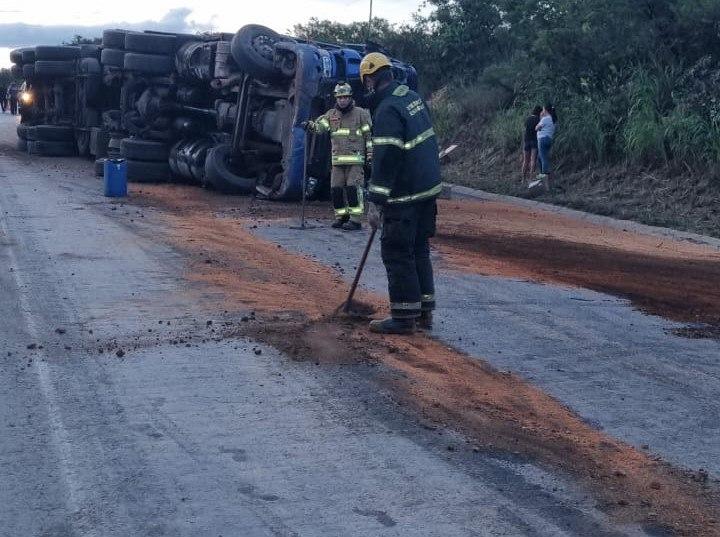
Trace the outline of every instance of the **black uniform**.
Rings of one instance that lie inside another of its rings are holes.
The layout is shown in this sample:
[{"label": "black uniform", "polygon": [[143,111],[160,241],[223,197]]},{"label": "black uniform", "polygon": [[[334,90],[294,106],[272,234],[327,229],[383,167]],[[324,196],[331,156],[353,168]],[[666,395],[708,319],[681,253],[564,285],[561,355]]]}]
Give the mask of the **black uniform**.
[{"label": "black uniform", "polygon": [[421,310],[431,311],[435,305],[433,273],[429,252],[429,238],[435,235],[437,207],[436,200],[442,189],[437,141],[427,107],[419,95],[403,85],[393,82],[377,94],[373,118],[373,142],[374,152],[371,179],[368,188],[368,200],[383,207],[383,225],[381,237],[382,258],[387,271],[392,318],[409,319],[419,317]]}]

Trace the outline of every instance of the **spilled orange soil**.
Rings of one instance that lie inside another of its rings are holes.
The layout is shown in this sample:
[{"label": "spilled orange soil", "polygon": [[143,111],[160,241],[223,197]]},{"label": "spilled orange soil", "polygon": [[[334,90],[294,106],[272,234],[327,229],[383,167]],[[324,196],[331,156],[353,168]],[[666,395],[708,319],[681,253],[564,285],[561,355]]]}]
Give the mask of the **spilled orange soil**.
[{"label": "spilled orange soil", "polygon": [[[168,225],[167,239],[189,257],[187,278],[204,286],[206,306],[229,310],[255,309],[261,322],[251,324],[244,333],[271,344],[298,359],[347,364],[379,362],[404,379],[393,383],[394,394],[422,415],[460,431],[482,449],[516,452],[538,463],[563,470],[587,485],[607,512],[619,520],[666,527],[679,535],[720,536],[720,497],[717,489],[704,482],[704,477],[681,472],[587,425],[568,408],[518,377],[499,372],[428,337],[381,337],[367,332],[366,321],[334,317],[333,311],[344,299],[348,286],[332,271],[310,259],[289,252],[247,231],[258,219],[289,216],[297,210],[284,205],[217,197],[190,188],[159,186],[146,189],[143,200],[160,208]],[[486,255],[482,249],[466,248],[462,242],[446,241],[463,221],[462,210],[475,211],[475,207],[462,204],[451,212],[445,208],[438,243],[454,265],[482,271],[501,263],[507,270],[488,273],[506,274],[512,270],[527,277],[520,255]],[[373,309],[384,309],[384,298],[364,292],[360,298]],[[565,224],[553,217],[546,228],[548,234]],[[680,260],[685,253],[675,252],[670,245],[664,258]],[[494,233],[505,235],[498,207]],[[581,244],[581,234],[569,236],[566,229],[565,241]],[[650,250],[653,242],[640,237],[641,247]],[[516,220],[507,227],[533,227],[519,222],[522,215]],[[633,250],[628,236],[623,246],[625,252]],[[534,277],[541,273],[539,260],[535,265]],[[310,210],[322,215],[322,208],[315,207]],[[712,257],[712,252],[692,253]],[[526,228],[526,235],[535,236],[535,232]]]},{"label": "spilled orange soil", "polygon": [[623,231],[555,214],[497,203],[467,201],[441,202],[438,234],[434,244],[444,255],[445,261],[454,268],[480,274],[532,279],[543,282],[570,285],[607,293],[626,298],[643,311],[681,322],[701,322],[720,329],[720,251],[709,246]]}]

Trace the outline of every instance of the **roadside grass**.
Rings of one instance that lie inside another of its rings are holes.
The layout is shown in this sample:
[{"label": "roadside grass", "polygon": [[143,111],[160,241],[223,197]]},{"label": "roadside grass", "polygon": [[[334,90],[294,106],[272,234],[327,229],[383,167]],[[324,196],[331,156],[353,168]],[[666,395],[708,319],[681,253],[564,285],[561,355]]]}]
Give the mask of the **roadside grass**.
[{"label": "roadside grass", "polygon": [[[653,168],[625,164],[615,165],[593,164],[582,169],[564,170],[563,162],[559,160],[553,191],[535,199],[592,213],[712,236],[720,238],[720,171],[711,167],[702,170],[674,169],[669,166]],[[460,147],[450,162],[443,167],[443,179],[449,182],[510,196],[527,197],[527,192],[520,173],[521,151],[507,153],[483,146],[469,147]]]}]

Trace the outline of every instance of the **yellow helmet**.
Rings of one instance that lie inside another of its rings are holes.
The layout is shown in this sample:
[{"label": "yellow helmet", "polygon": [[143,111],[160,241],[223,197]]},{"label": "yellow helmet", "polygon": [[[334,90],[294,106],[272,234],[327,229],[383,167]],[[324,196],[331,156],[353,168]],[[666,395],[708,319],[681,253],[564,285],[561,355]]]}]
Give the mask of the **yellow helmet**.
[{"label": "yellow helmet", "polygon": [[373,52],[366,55],[362,60],[360,66],[360,75],[361,81],[364,81],[365,76],[371,75],[375,73],[380,69],[384,67],[391,67],[391,63],[388,57],[381,53],[377,52]]},{"label": "yellow helmet", "polygon": [[334,95],[337,99],[337,97],[353,97],[353,91],[351,87],[348,83],[342,82],[337,84],[334,90]]}]

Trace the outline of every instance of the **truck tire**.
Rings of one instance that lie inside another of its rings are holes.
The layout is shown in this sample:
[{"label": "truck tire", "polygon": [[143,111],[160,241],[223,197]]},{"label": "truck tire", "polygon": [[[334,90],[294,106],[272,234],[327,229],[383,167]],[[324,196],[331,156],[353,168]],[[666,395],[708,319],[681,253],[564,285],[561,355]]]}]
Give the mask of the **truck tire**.
[{"label": "truck tire", "polygon": [[77,154],[81,157],[86,158],[90,156],[90,133],[89,129],[75,129],[75,143],[77,150]]},{"label": "truck tire", "polygon": [[169,181],[170,175],[170,167],[167,161],[159,162],[153,162],[133,160],[126,160],[127,168],[127,177],[129,181],[140,183],[152,183],[165,182]]},{"label": "truck tire", "polygon": [[26,152],[27,150],[28,145],[28,141],[24,139],[20,138],[17,139],[16,146],[17,150],[22,152]]},{"label": "truck tire", "polygon": [[86,57],[81,59],[78,63],[78,73],[85,75],[102,75],[102,67],[99,60],[93,57]]},{"label": "truck tire", "polygon": [[39,45],[35,47],[35,61],[43,60],[54,61],[61,61],[74,60],[80,58],[80,48],[75,46],[49,46]]},{"label": "truck tire", "polygon": [[10,59],[11,62],[15,64],[19,65],[23,63],[22,56],[24,50],[30,50],[32,49],[24,48],[18,48],[12,50],[9,55]]},{"label": "truck tire", "polygon": [[94,163],[94,172],[96,177],[103,177],[104,175],[104,164],[106,159],[104,158],[98,158]]},{"label": "truck tire", "polygon": [[174,69],[174,57],[166,55],[144,54],[134,53],[126,53],[124,61],[124,69],[137,72],[158,75],[169,75]]},{"label": "truck tire", "polygon": [[80,58],[93,58],[99,60],[101,52],[100,46],[92,44],[80,44]]},{"label": "truck tire", "polygon": [[29,154],[45,156],[75,156],[75,146],[74,142],[60,141],[52,141],[40,140],[38,141],[32,141],[28,142],[28,150]]},{"label": "truck tire", "polygon": [[35,67],[33,63],[28,63],[30,64],[24,64],[22,67],[22,74],[23,78],[28,79],[34,77],[35,73]]},{"label": "truck tire", "polygon": [[205,183],[217,190],[224,193],[233,194],[249,194],[255,190],[256,182],[256,178],[248,178],[239,176],[233,173],[229,168],[229,157],[231,152],[231,148],[230,144],[220,144],[209,150],[205,162]]},{"label": "truck tire", "polygon": [[123,68],[124,64],[125,53],[123,50],[111,48],[104,48],[101,53],[101,64],[107,66]]},{"label": "truck tire", "polygon": [[279,77],[280,73],[274,64],[274,44],[287,39],[267,27],[251,24],[243,27],[236,33],[231,42],[231,53],[239,68],[252,76],[261,80],[271,81]]},{"label": "truck tire", "polygon": [[35,75],[39,77],[48,78],[74,76],[76,73],[76,61],[44,60],[37,60],[34,64]]},{"label": "truck tire", "polygon": [[169,149],[165,143],[155,141],[126,138],[121,141],[121,149],[120,147],[121,156],[125,158],[139,161],[156,162],[160,161],[164,162],[168,161]]},{"label": "truck tire", "polygon": [[10,69],[11,73],[14,78],[20,78],[23,76],[23,72],[22,67],[21,65],[14,65],[16,64],[12,65]]},{"label": "truck tire", "polygon": [[25,140],[29,139],[28,138],[28,132],[29,126],[24,124],[18,124],[16,130],[18,138]]},{"label": "truck tire", "polygon": [[174,53],[176,49],[176,39],[175,35],[167,34],[161,34],[138,32],[127,32],[125,36],[125,42],[124,46],[125,50],[133,52],[162,55],[169,55]]},{"label": "truck tire", "polygon": [[90,152],[97,158],[101,158],[107,156],[109,139],[109,134],[105,129],[98,127],[93,127],[90,131]]},{"label": "truck tire", "polygon": [[126,31],[118,29],[109,29],[103,31],[102,40],[102,44],[104,48],[117,49],[124,49]]},{"label": "truck tire", "polygon": [[21,54],[21,61],[15,63],[19,63],[26,64],[33,63],[37,60],[36,54],[34,48],[23,48]]},{"label": "truck tire", "polygon": [[74,141],[74,127],[57,125],[37,125],[32,128],[33,140],[37,141],[64,142],[70,142]]}]

